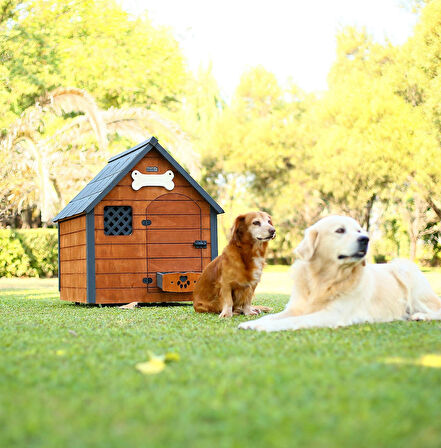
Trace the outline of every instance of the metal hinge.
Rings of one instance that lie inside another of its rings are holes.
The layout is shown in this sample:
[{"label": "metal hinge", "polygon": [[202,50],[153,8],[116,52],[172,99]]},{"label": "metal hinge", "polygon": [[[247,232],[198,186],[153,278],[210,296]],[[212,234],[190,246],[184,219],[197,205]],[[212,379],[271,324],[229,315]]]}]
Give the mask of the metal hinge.
[{"label": "metal hinge", "polygon": [[207,248],[207,241],[205,240],[196,240],[195,242],[194,240],[193,246],[196,248],[201,248],[199,249]]},{"label": "metal hinge", "polygon": [[147,284],[151,284],[153,281],[154,280],[150,277],[145,277],[147,278],[143,278],[143,283]]},{"label": "metal hinge", "polygon": [[152,221],[151,223],[151,220],[147,219],[146,220],[142,220],[142,225],[147,226],[151,225]]}]

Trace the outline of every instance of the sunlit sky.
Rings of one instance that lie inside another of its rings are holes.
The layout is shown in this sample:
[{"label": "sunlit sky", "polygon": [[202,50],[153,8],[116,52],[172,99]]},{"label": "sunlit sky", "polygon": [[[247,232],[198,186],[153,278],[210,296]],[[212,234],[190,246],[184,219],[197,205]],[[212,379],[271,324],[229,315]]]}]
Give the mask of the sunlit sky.
[{"label": "sunlit sky", "polygon": [[276,75],[282,84],[290,78],[301,88],[308,91],[326,90],[326,76],[335,57],[336,42],[335,35],[340,28],[347,25],[363,26],[378,41],[383,42],[388,39],[395,44],[403,43],[412,33],[417,16],[408,9],[402,7],[403,0],[224,0],[121,0],[127,10],[136,14],[146,9],[155,24],[169,26],[179,42],[191,69],[195,71],[201,65],[207,67],[211,62],[214,75],[225,97],[230,98],[245,70],[257,65],[262,65]]}]

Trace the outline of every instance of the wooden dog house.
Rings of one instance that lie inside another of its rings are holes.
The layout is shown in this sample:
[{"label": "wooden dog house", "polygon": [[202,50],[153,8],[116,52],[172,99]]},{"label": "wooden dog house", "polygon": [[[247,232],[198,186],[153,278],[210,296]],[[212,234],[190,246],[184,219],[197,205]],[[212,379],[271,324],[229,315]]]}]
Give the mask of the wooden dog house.
[{"label": "wooden dog house", "polygon": [[210,196],[171,156],[158,142],[156,138],[152,138],[111,158],[104,168],[53,220],[58,223],[59,251],[59,287],[61,300],[92,304],[140,302],[159,302],[192,300],[192,290],[203,269],[217,256],[217,215],[224,211]]}]

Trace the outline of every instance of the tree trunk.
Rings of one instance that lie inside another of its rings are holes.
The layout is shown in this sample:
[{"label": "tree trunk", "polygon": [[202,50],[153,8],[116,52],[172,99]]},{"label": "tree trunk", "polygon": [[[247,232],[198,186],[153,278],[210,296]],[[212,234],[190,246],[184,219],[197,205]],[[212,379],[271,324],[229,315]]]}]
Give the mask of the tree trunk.
[{"label": "tree trunk", "polygon": [[416,256],[417,244],[417,238],[413,237],[415,236],[410,235],[410,259],[411,261],[415,261]]},{"label": "tree trunk", "polygon": [[364,219],[364,223],[367,232],[369,232],[370,226],[370,219],[373,206],[374,203],[376,198],[376,194],[374,194],[369,200],[366,206],[366,209]]}]

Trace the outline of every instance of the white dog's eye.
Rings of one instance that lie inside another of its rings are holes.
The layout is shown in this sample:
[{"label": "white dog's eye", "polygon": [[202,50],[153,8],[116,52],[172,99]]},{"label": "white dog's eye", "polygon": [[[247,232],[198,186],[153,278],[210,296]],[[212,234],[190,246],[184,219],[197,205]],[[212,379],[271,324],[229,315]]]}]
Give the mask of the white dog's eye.
[{"label": "white dog's eye", "polygon": [[261,225],[260,221],[255,221],[254,220],[253,225],[260,226]]},{"label": "white dog's eye", "polygon": [[334,232],[342,234],[345,233],[345,228],[341,227],[343,228],[339,228]]}]

